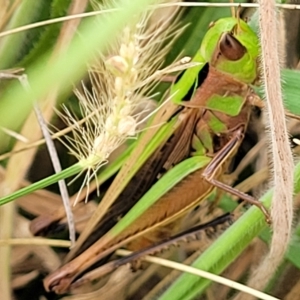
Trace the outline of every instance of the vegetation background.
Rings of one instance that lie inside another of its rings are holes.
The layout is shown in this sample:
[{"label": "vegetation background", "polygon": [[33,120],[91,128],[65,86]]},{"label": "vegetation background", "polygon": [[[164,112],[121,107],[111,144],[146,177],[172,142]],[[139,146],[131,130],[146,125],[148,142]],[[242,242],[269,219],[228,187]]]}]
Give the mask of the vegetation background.
[{"label": "vegetation background", "polygon": [[[73,291],[73,296],[58,296],[44,291],[42,279],[61,265],[69,246],[66,218],[62,217],[49,232],[51,239],[35,239],[29,229],[30,221],[36,217],[63,210],[58,187],[48,176],[54,173],[46,145],[35,143],[43,137],[33,109],[36,100],[46,122],[60,129],[65,127],[56,110],[62,111],[62,103],[80,119],[82,112],[78,106],[78,93],[85,94],[81,81],[85,81],[87,89],[91,89],[94,81],[88,75],[88,69],[97,69],[102,52],[107,53],[128,22],[133,20],[133,15],[140,14],[151,1],[143,0],[112,2],[124,9],[92,17],[81,17],[67,22],[65,18],[52,24],[46,22],[69,15],[94,11],[99,1],[77,0],[54,0],[50,1],[22,0],[1,0],[0,25],[0,70],[24,68],[24,72],[4,71],[0,74],[0,126],[1,175],[0,224],[0,293],[4,299],[132,299],[156,299],[160,295],[160,299],[227,299],[236,293],[228,287],[212,284],[201,278],[190,275],[179,276],[179,272],[152,265],[145,270],[132,273],[127,266],[119,269],[101,286],[93,285]],[[245,283],[249,270],[266,252],[270,231],[261,215],[255,209],[251,209],[223,234],[224,228],[201,236],[200,240],[182,244],[178,248],[167,251],[162,254],[188,264],[199,256],[197,267],[220,273],[225,269],[224,276]],[[261,111],[254,115],[243,144],[234,162],[235,185],[240,184],[239,188],[260,197],[267,189],[265,181],[269,178],[264,125]],[[175,31],[181,29],[171,47],[164,51],[161,60],[164,67],[185,56],[194,56],[210,23],[220,18],[230,16],[230,8],[197,6],[178,8],[178,16],[173,19]],[[300,10],[282,10],[280,37],[282,49],[283,73],[283,86],[286,108],[296,115],[300,115],[299,94],[299,72],[290,70],[299,68],[300,22]],[[120,137],[114,148],[125,142],[123,146],[114,151],[107,165],[100,169],[98,181],[91,181],[89,201],[86,205],[82,200],[75,207],[74,212],[77,235],[83,231],[101,199],[110,185],[115,174],[134,147],[135,140],[129,134]],[[298,219],[299,197],[295,197],[295,224],[294,236],[285,259],[266,291],[281,299],[297,299],[300,287],[300,258],[297,254],[300,245]],[[55,144],[64,170],[77,162],[65,146],[56,139]],[[296,160],[300,133],[299,121],[291,120],[289,124]],[[44,178],[48,190],[35,191],[27,196],[21,188]],[[209,205],[206,201],[199,208],[197,217],[202,223],[212,219],[212,215],[208,215]],[[218,215],[236,206],[227,195],[213,214]],[[174,13],[172,7],[156,12],[151,22],[156,22]],[[73,202],[85,176],[68,186]],[[25,72],[31,89],[26,89],[18,79],[4,79]],[[167,88],[166,84],[153,85],[148,92],[157,93],[157,101]],[[254,12],[251,25],[257,28],[255,10],[241,8],[241,15],[247,19]],[[295,167],[295,195],[300,189],[300,164]],[[45,21],[42,25],[6,34],[10,29]],[[67,180],[71,181],[83,168],[77,165]],[[18,198],[14,201],[6,196],[19,190]],[[101,197],[96,196],[95,186],[101,182]],[[267,206],[271,196],[269,191],[263,197]],[[87,191],[83,189],[78,199],[84,200]],[[207,249],[205,259],[201,254]],[[126,125],[133,125],[128,118]],[[171,35],[166,44],[175,37]],[[217,241],[209,248],[213,240]]]}]

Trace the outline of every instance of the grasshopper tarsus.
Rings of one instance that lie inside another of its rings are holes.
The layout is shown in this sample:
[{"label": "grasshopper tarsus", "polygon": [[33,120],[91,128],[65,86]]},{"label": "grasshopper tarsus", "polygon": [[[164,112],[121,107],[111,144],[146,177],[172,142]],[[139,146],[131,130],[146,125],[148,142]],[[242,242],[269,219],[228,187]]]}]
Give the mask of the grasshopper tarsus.
[{"label": "grasshopper tarsus", "polygon": [[209,182],[216,187],[221,189],[233,195],[238,197],[238,198],[243,200],[251,204],[256,206],[261,210],[265,217],[266,222],[270,225],[272,223],[271,221],[271,217],[268,210],[267,209],[260,201],[251,196],[236,189],[217,180],[213,179],[208,179]]}]

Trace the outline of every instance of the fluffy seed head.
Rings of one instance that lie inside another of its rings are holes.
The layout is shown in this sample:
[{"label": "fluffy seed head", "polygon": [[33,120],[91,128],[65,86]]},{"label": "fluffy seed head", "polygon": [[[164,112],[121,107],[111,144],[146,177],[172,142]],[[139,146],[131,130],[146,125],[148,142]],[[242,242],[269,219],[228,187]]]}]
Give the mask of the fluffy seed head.
[{"label": "fluffy seed head", "polygon": [[67,146],[72,154],[78,159],[83,168],[88,171],[83,184],[87,184],[102,165],[106,163],[111,153],[127,139],[135,136],[139,124],[137,119],[143,112],[135,112],[142,99],[151,99],[151,90],[164,75],[173,69],[169,67],[160,71],[164,57],[168,50],[166,46],[162,47],[162,43],[173,38],[180,33],[170,25],[171,17],[160,24],[151,24],[150,19],[152,12],[148,12],[138,16],[134,16],[131,21],[111,44],[105,54],[100,53],[98,63],[90,67],[89,74],[92,88],[87,88],[83,83],[81,89],[75,91],[78,98],[81,111],[85,121],[80,123],[65,107],[65,113],[63,117],[67,124],[74,126],[73,137],[69,139]]}]

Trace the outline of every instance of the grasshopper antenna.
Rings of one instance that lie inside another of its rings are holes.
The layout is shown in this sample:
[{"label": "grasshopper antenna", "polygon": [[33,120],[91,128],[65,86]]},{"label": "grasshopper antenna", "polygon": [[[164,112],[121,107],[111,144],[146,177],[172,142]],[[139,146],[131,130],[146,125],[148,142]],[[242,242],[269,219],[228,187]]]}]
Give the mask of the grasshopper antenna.
[{"label": "grasshopper antenna", "polygon": [[[234,6],[231,6],[230,8],[231,10],[231,14],[233,18],[238,17],[236,15],[236,11]],[[234,0],[229,0],[231,1],[229,2],[233,4],[234,2]]]},{"label": "grasshopper antenna", "polygon": [[[241,6],[240,4],[237,8],[237,9],[233,6],[231,6],[231,13],[232,17],[237,19],[237,26],[234,28],[234,32],[235,30],[237,34],[237,32],[240,28],[240,18],[241,10]],[[230,0],[230,3],[234,4],[234,0]]]},{"label": "grasshopper antenna", "polygon": [[241,8],[242,8],[240,4],[237,8],[236,13],[236,17],[238,22],[238,26],[240,29],[240,21],[241,17],[240,19],[241,13]]}]

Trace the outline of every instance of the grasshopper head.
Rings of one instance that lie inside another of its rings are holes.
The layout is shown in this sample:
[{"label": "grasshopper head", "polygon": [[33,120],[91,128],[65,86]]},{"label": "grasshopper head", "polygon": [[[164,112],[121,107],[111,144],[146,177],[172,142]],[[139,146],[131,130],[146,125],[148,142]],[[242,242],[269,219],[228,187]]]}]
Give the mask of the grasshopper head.
[{"label": "grasshopper head", "polygon": [[232,18],[224,18],[219,20],[212,25],[210,27],[202,42],[200,53],[203,58],[218,70],[246,83],[253,83],[258,76],[257,71],[257,60],[259,53],[259,43],[258,38],[249,26],[243,21],[239,19],[231,17]]}]

